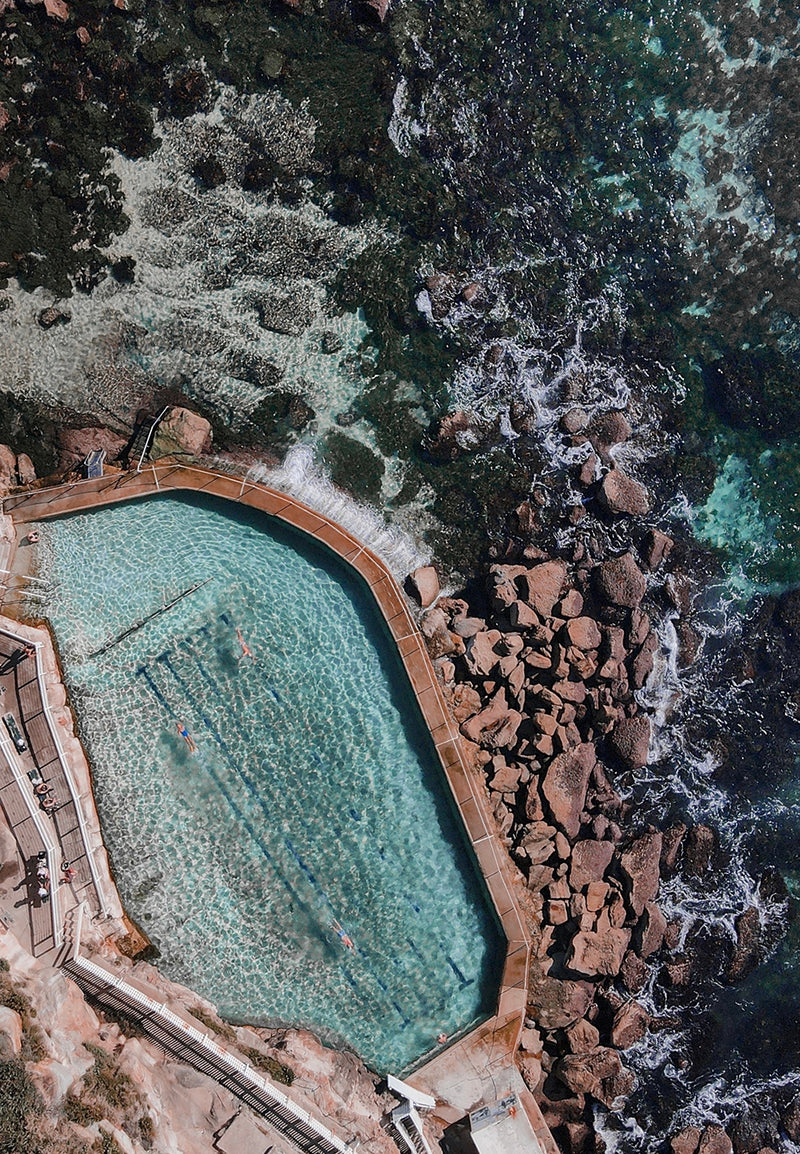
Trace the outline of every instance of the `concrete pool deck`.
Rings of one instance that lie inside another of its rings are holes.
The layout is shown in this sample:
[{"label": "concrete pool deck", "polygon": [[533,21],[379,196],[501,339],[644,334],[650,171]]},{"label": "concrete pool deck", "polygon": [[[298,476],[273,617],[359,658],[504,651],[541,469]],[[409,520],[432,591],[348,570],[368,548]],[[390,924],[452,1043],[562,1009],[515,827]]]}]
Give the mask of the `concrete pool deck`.
[{"label": "concrete pool deck", "polygon": [[518,882],[489,815],[481,778],[468,767],[458,729],[450,716],[423,640],[407,603],[388,567],[362,543],[333,521],[295,499],[262,484],[195,465],[166,462],[148,465],[142,472],[110,472],[102,478],[57,484],[14,493],[3,500],[3,511],[13,519],[20,540],[30,523],[162,493],[179,492],[205,493],[258,510],[308,534],[354,569],[368,586],[394,640],[419,707],[428,729],[508,945],[495,1015],[409,1075],[409,1083],[434,1094],[441,1103],[443,1120],[451,1122],[489,1097],[493,1098],[503,1070],[515,1071],[514,1059],[525,1014],[530,943],[515,891]]}]

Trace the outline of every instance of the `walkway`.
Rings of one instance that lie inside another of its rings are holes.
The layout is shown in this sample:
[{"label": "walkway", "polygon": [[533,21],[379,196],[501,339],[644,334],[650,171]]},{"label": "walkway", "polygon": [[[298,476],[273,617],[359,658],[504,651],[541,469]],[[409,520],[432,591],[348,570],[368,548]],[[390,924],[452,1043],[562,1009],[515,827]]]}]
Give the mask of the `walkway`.
[{"label": "walkway", "polygon": [[[431,733],[433,742],[507,941],[507,954],[495,1016],[458,1044],[459,1051],[475,1074],[475,1104],[497,1097],[493,1087],[500,1069],[512,1067],[525,1012],[529,941],[514,889],[519,883],[489,814],[482,778],[470,770],[463,757],[460,734],[450,716],[423,641],[394,578],[383,562],[340,526],[296,500],[260,484],[203,468],[166,462],[149,466],[141,472],[108,473],[102,478],[12,494],[3,501],[3,511],[13,517],[18,529],[39,520],[165,492],[185,490],[212,495],[251,507],[306,532],[355,569],[370,590],[395,641],[419,707]],[[424,1083],[426,1066],[408,1081]]]},{"label": "walkway", "polygon": [[63,968],[88,994],[104,1004],[134,1019],[151,1038],[171,1054],[219,1082],[306,1154],[347,1154],[356,1147],[322,1123],[250,1065],[221,1046],[208,1031],[188,1015],[181,1015],[170,1009],[157,992],[140,981],[123,980],[105,963],[99,963],[80,956],[80,917],[79,913],[74,949]]}]

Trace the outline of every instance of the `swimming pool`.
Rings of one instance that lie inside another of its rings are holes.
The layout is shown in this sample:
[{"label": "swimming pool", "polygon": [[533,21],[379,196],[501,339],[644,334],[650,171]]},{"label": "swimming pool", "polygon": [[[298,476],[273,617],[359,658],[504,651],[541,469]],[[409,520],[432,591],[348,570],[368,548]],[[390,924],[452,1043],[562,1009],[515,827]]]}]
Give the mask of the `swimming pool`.
[{"label": "swimming pool", "polygon": [[[49,589],[47,608],[58,642],[72,699],[93,766],[98,809],[122,900],[162,953],[158,965],[168,976],[202,993],[234,1022],[306,1025],[332,1041],[348,1043],[377,1069],[402,1071],[435,1045],[436,1035],[461,1031],[493,1011],[504,954],[503,943],[393,644],[368,593],[356,577],[309,539],[260,514],[197,498],[160,497],[42,523],[40,549]],[[192,587],[193,591],[97,657],[91,654]],[[337,918],[355,942],[355,953],[344,947],[331,926]],[[180,722],[198,747],[194,754],[177,730]],[[237,628],[254,656],[243,656]]]}]

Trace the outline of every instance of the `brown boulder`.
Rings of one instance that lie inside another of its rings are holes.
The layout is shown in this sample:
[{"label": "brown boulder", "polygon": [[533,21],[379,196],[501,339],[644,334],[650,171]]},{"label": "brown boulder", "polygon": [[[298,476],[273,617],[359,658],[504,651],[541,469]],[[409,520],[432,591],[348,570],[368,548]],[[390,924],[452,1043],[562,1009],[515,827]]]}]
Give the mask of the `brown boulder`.
[{"label": "brown boulder", "polygon": [[505,692],[502,687],[478,713],[461,724],[460,729],[464,737],[477,744],[489,745],[495,748],[503,748],[513,743],[517,731],[523,716],[517,711],[508,709]]},{"label": "brown boulder", "polygon": [[580,432],[586,428],[588,421],[588,415],[585,409],[579,407],[575,407],[562,414],[559,420],[559,425],[562,430],[569,434],[575,434]]},{"label": "brown boulder", "polygon": [[567,964],[570,969],[587,977],[606,976],[614,976],[619,973],[631,936],[630,931],[623,928],[612,927],[602,932],[588,931],[578,932],[572,940],[567,958]]},{"label": "brown boulder", "polygon": [[105,449],[109,462],[119,457],[127,442],[126,438],[118,435],[107,429],[100,427],[85,427],[77,429],[62,429],[58,436],[58,444],[60,451],[60,465],[65,468],[73,466],[84,460],[90,452]]},{"label": "brown boulder", "polygon": [[714,830],[702,823],[691,828],[686,836],[684,847],[684,870],[687,875],[696,877],[700,876],[710,868],[717,848],[717,837]]},{"label": "brown boulder", "polygon": [[733,956],[726,970],[726,979],[730,982],[740,981],[758,966],[763,956],[761,917],[757,907],[751,906],[735,919],[737,941]]},{"label": "brown boulder", "polygon": [[682,823],[678,823],[663,832],[662,853],[660,867],[663,876],[667,876],[676,870],[678,858],[688,827]]},{"label": "brown boulder", "polygon": [[697,1154],[732,1154],[733,1148],[731,1140],[723,1128],[717,1125],[713,1125],[705,1128],[700,1139]]},{"label": "brown boulder", "polygon": [[575,1094],[586,1093],[596,1096],[602,1080],[618,1074],[623,1067],[617,1051],[609,1047],[599,1047],[589,1053],[564,1055],[553,1067],[553,1074]]},{"label": "brown boulder", "polygon": [[17,456],[16,461],[16,470],[17,476],[21,485],[31,484],[36,478],[35,468],[31,459],[27,454],[22,453]]},{"label": "brown boulder", "polygon": [[431,606],[438,596],[440,591],[437,573],[433,566],[424,566],[416,569],[409,575],[409,585],[423,609]]},{"label": "brown boulder", "polygon": [[0,445],[0,495],[4,495],[17,485],[16,462],[16,456],[11,448],[5,445]]},{"label": "brown boulder", "polygon": [[636,652],[630,664],[630,679],[633,689],[639,689],[643,687],[647,678],[653,670],[654,662],[654,655],[658,648],[658,641],[655,633],[651,632]]},{"label": "brown boulder", "polygon": [[186,408],[180,407],[173,407],[159,424],[151,451],[151,457],[155,459],[177,453],[197,456],[210,450],[212,439],[212,429],[210,423],[198,414]]},{"label": "brown boulder", "polygon": [[592,1000],[594,989],[593,983],[567,980],[562,981],[546,975],[535,974],[532,970],[528,993],[528,1013],[541,1029],[550,1030],[567,1027],[584,1016]]},{"label": "brown boulder", "polygon": [[648,902],[645,908],[635,931],[635,947],[642,958],[646,958],[660,949],[662,945],[667,924],[666,918],[654,902]]},{"label": "brown boulder", "polygon": [[434,608],[425,613],[420,622],[420,631],[425,639],[428,651],[432,660],[460,650],[462,643],[450,633],[445,615],[441,609]]},{"label": "brown boulder", "polygon": [[673,1154],[696,1154],[699,1144],[702,1132],[698,1127],[692,1126],[688,1126],[675,1135],[670,1140],[670,1148]]},{"label": "brown boulder", "polygon": [[565,1033],[568,1046],[571,1054],[586,1054],[592,1052],[599,1046],[600,1036],[598,1029],[587,1019],[583,1018],[568,1027]]},{"label": "brown boulder", "polygon": [[627,441],[631,434],[631,426],[623,413],[618,410],[611,410],[594,417],[588,430],[588,434],[594,449],[604,461],[608,461],[608,450],[613,446]]},{"label": "brown boulder", "polygon": [[604,562],[595,569],[598,595],[608,604],[632,609],[638,607],[646,591],[646,580],[629,552]]},{"label": "brown boulder", "polygon": [[576,589],[571,589],[564,596],[555,606],[555,610],[558,616],[562,618],[572,618],[580,616],[583,612],[584,604],[584,599],[580,592]]},{"label": "brown boulder", "polygon": [[616,722],[608,737],[609,746],[622,763],[629,769],[639,769],[647,765],[651,728],[649,718],[640,714],[632,718],[624,718]]},{"label": "brown boulder", "polygon": [[475,633],[466,645],[466,661],[471,673],[478,676],[488,676],[497,664],[500,658],[496,648],[502,636],[499,630],[492,629]]},{"label": "brown boulder", "polygon": [[542,791],[555,821],[570,838],[576,838],[580,828],[580,816],[583,810],[590,776],[596,761],[594,746],[588,742],[555,757],[549,766],[542,782]]},{"label": "brown boulder", "polygon": [[476,689],[466,681],[454,685],[447,695],[452,715],[456,721],[460,724],[479,712],[481,708],[481,699]]},{"label": "brown boulder", "polygon": [[639,992],[643,989],[649,973],[649,969],[646,963],[633,951],[629,951],[625,956],[620,971],[620,978],[625,989],[630,993],[634,994]]},{"label": "brown boulder", "polygon": [[637,916],[641,916],[648,902],[652,902],[658,893],[659,879],[659,863],[662,844],[662,833],[658,831],[641,836],[621,855],[620,862],[621,873],[627,884],[629,905]]},{"label": "brown boulder", "polygon": [[580,890],[592,883],[601,881],[613,857],[614,847],[610,841],[598,841],[591,839],[577,841],[573,847],[571,863],[570,880],[573,889]]},{"label": "brown boulder", "polygon": [[642,555],[645,563],[651,571],[659,567],[668,556],[674,546],[674,542],[672,538],[657,529],[650,529],[646,536],[643,547]]},{"label": "brown boulder", "polygon": [[602,638],[596,622],[588,616],[578,616],[568,620],[562,631],[562,635],[566,635],[569,644],[585,651],[598,649],[601,643]]},{"label": "brown boulder", "polygon": [[561,560],[553,560],[533,567],[521,574],[519,580],[525,591],[524,599],[543,617],[551,616],[555,603],[559,600],[566,575],[566,566]]},{"label": "brown boulder", "polygon": [[613,1020],[610,1037],[612,1046],[618,1049],[626,1049],[640,1041],[647,1031],[650,1019],[649,1015],[642,1005],[632,1000],[621,1007],[616,1013]]},{"label": "brown boulder", "polygon": [[650,498],[646,488],[623,472],[615,468],[606,473],[599,490],[598,499],[607,511],[615,515],[643,516],[649,512],[651,505]]}]

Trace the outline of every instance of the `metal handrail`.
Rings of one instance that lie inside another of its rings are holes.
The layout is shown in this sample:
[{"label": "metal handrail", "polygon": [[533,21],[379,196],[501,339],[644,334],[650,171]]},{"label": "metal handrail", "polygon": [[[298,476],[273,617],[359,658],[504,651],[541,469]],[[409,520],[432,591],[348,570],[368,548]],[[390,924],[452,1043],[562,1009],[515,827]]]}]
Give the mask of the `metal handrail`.
[{"label": "metal handrail", "polygon": [[143,461],[151,445],[157,426],[169,410],[170,406],[166,405],[162,410],[160,414],[154,419],[145,441],[136,469],[137,473],[141,472]]}]

